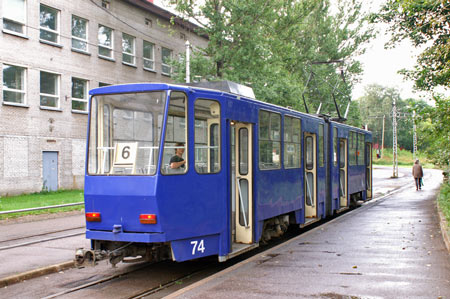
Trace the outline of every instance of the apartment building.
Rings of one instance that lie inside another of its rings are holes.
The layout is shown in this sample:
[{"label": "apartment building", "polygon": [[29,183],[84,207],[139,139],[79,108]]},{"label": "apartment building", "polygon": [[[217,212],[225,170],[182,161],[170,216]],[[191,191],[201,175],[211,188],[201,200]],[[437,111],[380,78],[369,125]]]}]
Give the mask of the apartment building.
[{"label": "apartment building", "polygon": [[184,51],[186,39],[195,47],[206,47],[208,39],[195,33],[196,25],[174,18],[175,22],[170,21],[174,15],[148,1],[142,0],[0,0],[0,15],[2,19],[0,37],[1,100],[0,111],[0,196],[48,190],[83,188],[87,126],[88,90],[100,86],[133,82],[172,82],[170,75],[172,71],[168,61]]}]

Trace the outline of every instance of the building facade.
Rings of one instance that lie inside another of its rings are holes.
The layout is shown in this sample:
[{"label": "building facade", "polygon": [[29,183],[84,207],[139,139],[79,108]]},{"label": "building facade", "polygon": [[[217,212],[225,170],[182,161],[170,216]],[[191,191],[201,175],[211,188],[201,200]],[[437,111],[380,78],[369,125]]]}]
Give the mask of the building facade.
[{"label": "building facade", "polygon": [[133,82],[171,82],[171,68],[167,61],[185,51],[186,39],[195,47],[206,47],[207,39],[194,33],[195,25],[178,20],[171,25],[172,14],[144,0],[81,0],[77,1],[63,0],[0,0],[0,14],[2,18],[2,31],[0,35],[1,100],[0,111],[0,196],[60,189],[82,189],[84,184],[85,153],[86,149],[88,90],[100,86]]}]

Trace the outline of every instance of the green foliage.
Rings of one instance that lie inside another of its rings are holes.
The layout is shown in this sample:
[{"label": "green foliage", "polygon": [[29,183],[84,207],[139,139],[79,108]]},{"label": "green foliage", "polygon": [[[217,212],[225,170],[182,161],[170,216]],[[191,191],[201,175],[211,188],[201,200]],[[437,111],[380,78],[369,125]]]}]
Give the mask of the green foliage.
[{"label": "green foliage", "polygon": [[418,110],[421,106],[427,104],[423,102],[417,102],[413,99],[405,100],[401,99],[399,92],[393,88],[388,88],[375,84],[366,87],[364,96],[359,99],[360,110],[361,116],[365,123],[373,133],[373,141],[381,146],[382,142],[383,115],[385,119],[384,147],[392,147],[393,138],[392,121],[392,115],[393,101],[395,100],[398,112],[397,125],[397,139],[399,147],[412,151],[413,149],[413,128],[412,113],[413,109]]},{"label": "green foliage", "polygon": [[450,229],[450,185],[449,183],[445,183],[441,185],[440,193],[438,199],[438,203],[440,208],[444,215],[447,221],[447,225]]},{"label": "green foliage", "polygon": [[425,45],[426,49],[420,55],[414,70],[403,71],[406,77],[414,79],[416,87],[423,90],[431,90],[435,87],[440,85],[450,87],[450,44],[448,41],[450,34],[450,2],[439,0],[388,0],[379,13],[372,16],[372,21],[377,22],[383,22],[389,24],[391,30],[394,34],[390,44],[392,45],[399,41],[409,38],[415,46]]},{"label": "green foliage", "polygon": [[[371,29],[364,25],[365,16],[361,14],[361,0],[339,0],[336,6],[338,10],[332,16],[329,0],[303,0],[299,1],[277,0],[270,1],[262,0],[249,1],[225,0],[208,0],[201,2],[186,0],[169,0],[184,17],[196,20],[201,26],[199,33],[208,35],[209,43],[205,49],[195,49],[191,62],[192,76],[200,76],[209,80],[229,80],[252,86],[256,97],[261,100],[304,111],[302,96],[303,91],[311,112],[315,112],[320,104],[323,104],[321,112],[330,113],[335,111],[332,95],[333,91],[343,114],[351,94],[352,86],[361,70],[360,64],[352,58],[362,53],[364,44],[371,36]],[[184,59],[175,66],[174,79],[181,82],[185,77]],[[345,63],[314,64],[314,62],[335,61],[345,60]],[[340,67],[345,74],[345,82],[341,79]],[[314,75],[307,87],[308,78],[313,71]],[[354,108],[352,113],[358,113]]]}]

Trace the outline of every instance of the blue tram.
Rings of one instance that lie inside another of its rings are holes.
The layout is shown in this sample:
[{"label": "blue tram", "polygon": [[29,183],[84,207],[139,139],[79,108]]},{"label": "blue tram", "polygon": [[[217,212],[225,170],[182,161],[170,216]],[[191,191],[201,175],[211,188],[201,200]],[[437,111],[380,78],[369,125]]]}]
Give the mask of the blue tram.
[{"label": "blue tram", "polygon": [[91,240],[91,249],[77,249],[76,258],[78,265],[91,264],[108,257],[113,266],[119,262],[152,261],[167,259],[182,261],[213,255],[224,261],[258,246],[274,237],[282,235],[290,224],[304,226],[349,208],[353,203],[370,199],[372,195],[372,136],[370,132],[327,119],[255,100],[251,89],[225,81],[212,88],[155,83],[109,86],[91,90],[85,185],[86,237]]}]

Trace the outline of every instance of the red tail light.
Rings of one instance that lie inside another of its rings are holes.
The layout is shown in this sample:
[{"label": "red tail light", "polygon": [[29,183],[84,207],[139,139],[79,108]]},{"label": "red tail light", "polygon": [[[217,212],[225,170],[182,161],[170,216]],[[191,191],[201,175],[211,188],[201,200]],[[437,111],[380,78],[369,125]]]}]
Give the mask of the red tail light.
[{"label": "red tail light", "polygon": [[141,214],[139,217],[140,223],[145,224],[156,224],[157,222],[156,215],[154,214]]},{"label": "red tail light", "polygon": [[101,220],[101,214],[96,212],[89,212],[85,214],[86,217],[86,221],[91,222],[100,222]]}]

